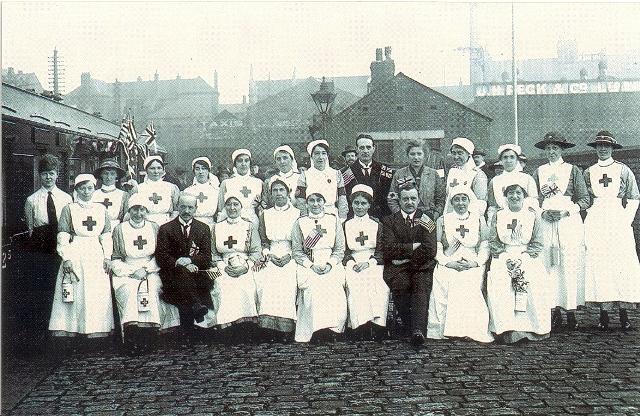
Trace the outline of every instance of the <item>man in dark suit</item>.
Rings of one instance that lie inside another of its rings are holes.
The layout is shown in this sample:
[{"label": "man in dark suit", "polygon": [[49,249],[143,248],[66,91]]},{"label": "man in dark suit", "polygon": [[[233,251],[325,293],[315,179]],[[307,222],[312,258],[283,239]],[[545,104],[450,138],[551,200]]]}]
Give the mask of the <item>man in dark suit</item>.
[{"label": "man in dark suit", "polygon": [[210,292],[213,283],[206,272],[211,264],[211,232],[209,226],[193,218],[197,207],[197,201],[195,196],[181,192],[178,204],[179,216],[159,228],[155,256],[160,268],[160,275],[163,286],[162,299],[179,307],[181,324],[186,329],[191,328],[194,319],[198,322],[202,321],[209,308],[213,308]]},{"label": "man in dark suit", "polygon": [[472,156],[475,164],[479,168],[486,174],[489,180],[493,178],[495,172],[492,166],[486,164],[485,160],[486,154],[483,150],[476,148],[473,152]]},{"label": "man in dark suit", "polygon": [[[343,171],[343,176],[347,197],[349,200],[353,187],[358,184],[369,185],[373,190],[373,202],[369,212],[371,216],[379,219],[392,213],[387,205],[387,197],[393,176],[393,170],[389,167],[373,159],[376,148],[372,136],[365,134],[359,134],[356,139],[356,144],[357,160],[351,164],[350,168]],[[349,207],[348,219],[353,217],[353,210]]]},{"label": "man in dark suit", "polygon": [[425,342],[424,331],[426,327],[429,295],[431,291],[436,252],[436,238],[435,223],[421,211],[417,209],[419,201],[418,190],[409,183],[400,189],[399,199],[400,211],[382,219],[383,231],[377,244],[383,248],[384,260],[384,266],[383,277],[392,292],[395,306],[405,328],[411,327],[412,332],[411,343],[417,347]]}]

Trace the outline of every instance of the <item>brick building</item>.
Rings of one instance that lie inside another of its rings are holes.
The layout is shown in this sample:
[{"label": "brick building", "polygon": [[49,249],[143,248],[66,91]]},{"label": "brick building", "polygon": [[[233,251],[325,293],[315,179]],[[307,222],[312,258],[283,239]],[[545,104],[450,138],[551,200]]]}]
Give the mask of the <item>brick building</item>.
[{"label": "brick building", "polygon": [[394,74],[395,66],[388,48],[384,61],[382,57],[382,50],[378,49],[375,61],[371,65],[372,76],[368,94],[339,113],[334,117],[329,128],[329,136],[336,144],[336,148],[342,149],[346,144],[351,144],[359,133],[370,133],[377,143],[377,158],[393,165],[403,165],[405,161],[405,146],[409,139],[425,139],[434,153],[441,159],[445,157],[452,139],[458,136],[468,137],[476,142],[480,146],[484,146],[489,136],[491,118],[458,102],[439,92],[422,84],[402,73]]}]

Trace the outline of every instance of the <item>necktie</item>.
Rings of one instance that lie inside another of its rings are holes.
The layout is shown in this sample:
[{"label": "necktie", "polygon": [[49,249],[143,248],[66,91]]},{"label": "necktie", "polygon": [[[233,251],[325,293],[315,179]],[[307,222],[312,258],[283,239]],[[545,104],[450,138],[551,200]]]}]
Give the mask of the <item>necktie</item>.
[{"label": "necktie", "polygon": [[48,224],[53,226],[57,226],[58,222],[55,206],[53,198],[52,193],[51,191],[48,192],[47,203],[47,210]]},{"label": "necktie", "polygon": [[364,181],[367,183],[369,183],[370,179],[370,168],[365,167],[364,169],[363,167],[364,175]]},{"label": "necktie", "polygon": [[183,224],[181,224],[183,233],[185,239],[188,239],[188,227],[190,226]]}]

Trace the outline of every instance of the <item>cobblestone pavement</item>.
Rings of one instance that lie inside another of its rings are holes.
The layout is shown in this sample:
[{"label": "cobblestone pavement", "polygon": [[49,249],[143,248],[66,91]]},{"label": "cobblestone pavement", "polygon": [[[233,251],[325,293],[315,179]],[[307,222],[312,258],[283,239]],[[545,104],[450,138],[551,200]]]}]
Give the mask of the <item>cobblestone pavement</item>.
[{"label": "cobblestone pavement", "polygon": [[[74,414],[133,415],[171,414],[315,415],[396,414],[514,415],[551,414],[640,414],[640,332],[621,333],[615,324],[613,332],[601,333],[594,329],[597,317],[593,311],[579,316],[586,328],[574,333],[560,333],[545,341],[508,346],[494,344],[486,345],[458,340],[436,341],[428,340],[425,348],[417,350],[402,341],[345,341],[328,344],[287,344],[273,343],[228,345],[208,342],[162,348],[143,357],[125,357],[113,349],[73,354],[46,368],[43,375],[9,414],[14,415]],[[640,313],[634,312],[630,316],[639,325]]]}]

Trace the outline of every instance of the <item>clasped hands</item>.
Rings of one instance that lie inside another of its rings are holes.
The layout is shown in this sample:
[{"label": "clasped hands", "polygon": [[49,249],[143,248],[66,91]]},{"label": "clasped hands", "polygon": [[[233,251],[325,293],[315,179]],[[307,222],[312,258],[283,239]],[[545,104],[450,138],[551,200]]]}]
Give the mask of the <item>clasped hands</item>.
[{"label": "clasped hands", "polygon": [[327,263],[323,266],[322,266],[314,264],[310,267],[316,274],[321,275],[329,273],[331,271],[332,267],[330,263]]},{"label": "clasped hands", "polygon": [[191,259],[188,257],[179,257],[176,262],[176,266],[182,266],[186,268],[189,272],[194,273],[199,271],[199,267],[192,263]]},{"label": "clasped hands", "polygon": [[279,267],[283,267],[284,266],[290,262],[292,258],[290,254],[287,254],[281,257],[276,256],[273,254],[267,254],[266,256],[267,260]]},{"label": "clasped hands", "polygon": [[463,271],[473,268],[478,267],[478,263],[474,261],[470,261],[466,259],[462,258],[461,259],[457,261],[453,261],[446,264],[446,267],[451,268],[455,270],[460,272]]}]

